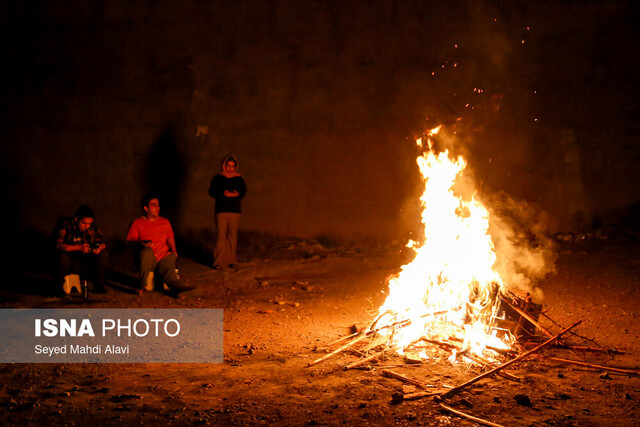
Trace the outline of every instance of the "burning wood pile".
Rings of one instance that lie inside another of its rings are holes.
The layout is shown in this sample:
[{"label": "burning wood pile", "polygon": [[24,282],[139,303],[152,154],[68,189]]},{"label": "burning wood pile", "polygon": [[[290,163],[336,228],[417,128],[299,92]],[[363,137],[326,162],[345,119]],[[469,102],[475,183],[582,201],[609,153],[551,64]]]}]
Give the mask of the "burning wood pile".
[{"label": "burning wood pile", "polygon": [[[424,182],[422,222],[424,226],[424,244],[410,243],[415,252],[415,258],[388,281],[390,292],[371,323],[321,349],[328,353],[308,364],[313,366],[339,354],[349,354],[359,357],[345,365],[345,369],[380,369],[383,375],[415,386],[419,391],[395,394],[392,401],[397,403],[429,396],[435,397],[443,409],[478,422],[495,425],[451,408],[443,403],[462,390],[494,374],[515,382],[520,379],[505,371],[508,367],[551,346],[569,347],[574,350],[606,351],[600,347],[570,346],[560,339],[582,322],[564,328],[549,319],[559,331],[553,332],[541,324],[540,317],[544,315],[539,304],[534,303],[528,293],[510,290],[494,267],[496,260],[493,242],[489,232],[489,212],[475,197],[475,190],[462,174],[466,164],[463,158],[450,159],[448,151],[434,152],[432,140],[441,128],[437,128],[426,134],[426,146],[420,138],[416,143],[426,151],[417,159]],[[483,373],[458,386],[438,386],[400,374],[390,368],[425,364],[444,359],[453,364],[464,362],[480,367]],[[588,367],[616,372],[614,368],[584,364]],[[637,375],[635,371],[617,370],[620,374]],[[566,359],[553,359],[565,363],[576,363]],[[583,338],[573,332],[573,337]]]}]

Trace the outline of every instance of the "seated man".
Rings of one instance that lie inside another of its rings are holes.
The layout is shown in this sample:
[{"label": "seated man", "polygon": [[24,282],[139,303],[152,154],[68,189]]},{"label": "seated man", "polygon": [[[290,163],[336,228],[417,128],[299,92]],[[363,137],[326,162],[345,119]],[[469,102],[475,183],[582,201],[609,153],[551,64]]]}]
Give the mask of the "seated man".
[{"label": "seated man", "polygon": [[[93,291],[99,293],[105,293],[106,289],[104,285],[106,266],[106,247],[101,234],[95,223],[95,216],[91,208],[86,205],[81,205],[73,217],[63,222],[58,231],[57,243],[59,280],[62,281],[67,275],[76,274],[83,280],[91,281],[94,285]],[[65,293],[69,293],[70,289],[65,289]]]},{"label": "seated man", "polygon": [[132,222],[127,234],[127,242],[138,246],[139,251],[139,262],[141,285],[141,289],[154,290],[154,272],[158,273],[163,282],[167,284],[171,293],[176,298],[178,293],[194,288],[184,286],[176,271],[177,252],[172,227],[168,219],[159,216],[160,206],[158,197],[152,195],[143,197],[142,204],[145,214]]}]

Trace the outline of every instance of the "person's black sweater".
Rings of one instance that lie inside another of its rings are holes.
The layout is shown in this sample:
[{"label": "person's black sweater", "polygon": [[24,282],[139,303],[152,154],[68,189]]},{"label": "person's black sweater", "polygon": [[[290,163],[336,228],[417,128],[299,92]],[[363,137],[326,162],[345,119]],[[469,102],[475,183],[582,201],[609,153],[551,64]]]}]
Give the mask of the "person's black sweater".
[{"label": "person's black sweater", "polygon": [[[213,178],[210,185],[209,192],[210,196],[216,199],[215,208],[215,213],[241,213],[241,200],[246,194],[247,189],[243,178],[240,175],[229,178],[217,173]],[[240,194],[236,197],[228,197],[224,195],[224,191],[232,191],[235,190]]]}]

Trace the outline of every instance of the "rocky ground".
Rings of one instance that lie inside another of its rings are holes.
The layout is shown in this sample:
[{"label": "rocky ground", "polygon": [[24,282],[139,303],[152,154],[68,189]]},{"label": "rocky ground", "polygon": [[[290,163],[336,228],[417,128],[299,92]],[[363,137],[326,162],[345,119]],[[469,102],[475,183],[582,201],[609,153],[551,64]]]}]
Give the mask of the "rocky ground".
[{"label": "rocky ground", "polygon": [[[174,425],[210,424],[217,425],[273,424],[280,425],[405,425],[409,423],[432,425],[471,425],[475,423],[443,411],[432,397],[392,404],[392,394],[412,392],[412,387],[381,375],[380,367],[344,371],[343,366],[358,359],[354,355],[340,355],[308,368],[308,363],[324,354],[317,349],[348,333],[351,324],[370,321],[385,297],[385,279],[407,261],[409,255],[397,249],[369,250],[324,250],[320,245],[293,246],[263,253],[246,253],[238,271],[215,271],[187,257],[179,258],[180,273],[197,288],[175,299],[156,291],[138,296],[131,288],[126,268],[111,277],[109,293],[84,299],[77,297],[56,298],[48,295],[45,276],[32,272],[22,278],[24,286],[2,291],[2,307],[224,308],[224,364],[0,364],[0,424],[5,425],[43,424],[60,425],[168,423]],[[514,366],[507,371],[520,378],[519,382],[493,377],[477,382],[446,403],[453,408],[502,425],[637,425],[640,421],[640,378],[551,361],[551,356],[634,370],[640,370],[639,286],[640,282],[640,243],[601,240],[562,244],[558,249],[557,273],[539,284],[545,293],[544,313],[564,326],[583,320],[576,332],[595,341],[570,340],[577,344],[616,349],[620,354],[549,349]],[[392,368],[403,375],[422,380],[437,389],[458,385],[482,372],[482,367],[434,359],[422,365],[400,366]],[[385,366],[403,362],[395,356],[380,363]],[[560,329],[543,320],[554,332]]]}]

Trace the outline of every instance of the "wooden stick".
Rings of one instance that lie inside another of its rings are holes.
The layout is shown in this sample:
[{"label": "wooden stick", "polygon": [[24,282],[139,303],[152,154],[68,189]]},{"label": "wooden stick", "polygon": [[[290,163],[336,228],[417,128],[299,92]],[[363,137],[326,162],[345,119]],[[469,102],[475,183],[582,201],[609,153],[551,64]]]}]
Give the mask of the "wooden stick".
[{"label": "wooden stick", "polygon": [[387,369],[383,369],[382,372],[383,375],[392,378],[397,379],[403,382],[411,384],[421,388],[426,388],[430,385],[420,380],[410,378],[402,375],[393,371]]},{"label": "wooden stick", "polygon": [[640,376],[640,372],[638,371],[624,369],[605,366],[592,364],[572,360],[550,357],[547,359],[560,362],[573,364],[581,366],[599,370],[603,370],[614,373],[618,373],[627,375]]},{"label": "wooden stick", "polygon": [[[403,320],[395,322],[391,324],[382,326],[376,329],[369,329],[358,332],[352,334],[338,339],[329,344],[322,349],[327,349],[342,342],[358,335],[358,334],[366,332],[367,336],[374,334],[384,329],[392,327],[401,325],[401,327],[407,326],[412,323],[410,319],[403,319]],[[436,312],[434,313],[430,313],[420,316],[420,318],[426,318],[424,317],[439,315],[448,312],[448,309],[443,311]],[[373,322],[372,326],[376,323],[381,316],[380,316]]]},{"label": "wooden stick", "polygon": [[367,354],[372,350],[380,346],[388,347],[389,341],[389,337],[381,336],[374,338],[369,340],[369,341],[365,346],[360,349],[363,352]]},{"label": "wooden stick", "polygon": [[[365,358],[346,366],[344,370],[348,370],[353,368],[358,367],[366,363],[377,359],[385,354],[392,353],[398,350],[399,346],[390,347],[385,349],[378,353],[369,357]],[[419,339],[407,345],[407,347],[412,345],[421,340]]]},{"label": "wooden stick", "polygon": [[582,323],[582,319],[562,331],[555,336],[546,341],[535,348],[499,366],[476,377],[471,380],[452,389],[440,396],[445,399],[457,393],[464,388],[511,365],[512,364],[527,357],[532,354],[548,346],[560,337],[560,336]]},{"label": "wooden stick", "polygon": [[424,366],[422,365],[415,364],[401,363],[396,363],[398,364],[377,365],[376,367],[380,369],[393,368],[401,367],[414,368],[420,368]]},{"label": "wooden stick", "polygon": [[[484,365],[490,367],[495,367],[496,365],[490,361],[482,357],[470,353],[463,355],[466,357],[479,364]],[[518,382],[522,381],[518,377],[513,375],[506,372],[497,372],[496,374],[502,377],[512,381]]]},{"label": "wooden stick", "polygon": [[452,413],[461,417],[468,419],[477,423],[489,426],[496,427],[503,427],[502,425],[498,424],[476,417],[470,415],[460,411],[454,409],[443,404],[438,405],[448,412]]},{"label": "wooden stick", "polygon": [[[405,327],[411,324],[411,319],[402,319],[404,320],[397,321],[391,324],[382,326],[376,329],[369,330],[369,334],[372,334],[380,331],[380,330],[392,327],[397,326]],[[427,317],[439,315],[447,313],[450,310],[443,310],[438,312],[428,313],[420,316],[419,319],[425,318]]]},{"label": "wooden stick", "polygon": [[510,355],[514,355],[518,354],[514,351],[510,349],[502,349],[487,345],[486,347],[485,345],[485,349],[496,352],[497,353],[501,355],[507,356]]},{"label": "wooden stick", "polygon": [[[371,335],[376,333],[383,329],[400,325],[400,324],[405,323],[402,327],[408,326],[411,322],[410,319],[403,319],[403,320],[392,323],[394,324],[385,325],[373,330],[368,330],[367,335]],[[358,335],[358,334],[363,331],[359,331],[343,337],[336,340],[328,344],[325,348],[329,348],[342,342]],[[441,312],[431,313],[421,316],[421,318],[433,315],[442,314],[447,312],[442,310]]]},{"label": "wooden stick", "polygon": [[[487,345],[483,348],[490,350],[502,355],[513,355],[517,354],[514,350],[510,349],[502,349]],[[462,339],[457,337],[451,336],[448,339],[452,341],[459,342],[463,343],[465,341]]]},{"label": "wooden stick", "polygon": [[[411,323],[410,319],[403,319],[403,320],[395,322],[391,324],[382,326],[376,329],[367,331],[367,335],[371,335],[376,333],[384,329],[400,325],[403,327],[407,326]],[[332,347],[340,343],[356,336],[362,331],[351,334],[340,338],[328,344],[324,347],[319,349],[327,349]],[[427,314],[420,317],[423,318],[429,316],[443,314],[449,310],[432,313]]]},{"label": "wooden stick", "polygon": [[527,320],[550,337],[554,337],[552,333],[542,326],[531,316],[526,312],[513,304],[512,304],[505,298],[501,296],[501,300],[510,307],[516,311]]},{"label": "wooden stick", "polygon": [[351,334],[340,338],[330,343],[321,349],[327,349],[333,347],[333,346],[345,341],[358,335],[358,332]]},{"label": "wooden stick", "polygon": [[441,391],[424,391],[412,393],[409,393],[402,396],[402,400],[415,400],[420,399],[424,397],[428,397],[437,395],[441,393]]},{"label": "wooden stick", "polygon": [[373,327],[386,312],[376,317],[370,325],[365,329],[358,333],[358,335],[351,341],[342,346],[330,353],[308,364],[307,367],[309,367],[328,359],[338,353],[349,348],[366,337],[369,333]]},{"label": "wooden stick", "polygon": [[390,353],[392,353],[398,350],[397,346],[393,347],[391,347],[384,350],[376,354],[360,360],[353,363],[345,367],[345,370],[354,369],[352,368],[358,367],[364,364],[377,359],[381,357]]},{"label": "wooden stick", "polygon": [[[456,345],[442,341],[434,340],[429,339],[423,336],[420,340],[443,347],[449,349],[454,349],[459,352],[461,350],[461,346]],[[485,359],[485,358],[468,353],[463,354],[459,354],[470,359],[476,363],[485,365],[495,367],[495,364]],[[499,372],[498,375],[510,380],[517,382],[522,381],[518,377],[508,373],[504,372]]]},{"label": "wooden stick", "polygon": [[366,333],[362,333],[351,341],[342,346],[330,353],[324,356],[309,363],[306,367],[309,367],[321,362],[333,356],[338,353],[347,349],[363,339],[366,335]]},{"label": "wooden stick", "polygon": [[[385,325],[376,329],[372,329],[376,324],[387,312],[385,312],[377,317],[369,326],[369,327],[362,331],[339,339],[330,344],[327,348],[355,336],[353,340],[330,353],[320,358],[315,360],[307,365],[308,368],[329,358],[342,351],[347,349],[367,336],[375,333],[383,329],[399,325],[403,323],[402,327],[409,325],[412,321],[409,319],[405,319],[394,323],[390,325]],[[446,310],[433,313],[428,313],[419,317],[424,318],[429,316],[433,316],[446,313],[449,310]]]},{"label": "wooden stick", "polygon": [[610,349],[598,347],[578,346],[574,346],[563,344],[561,345],[557,345],[558,348],[562,348],[576,351],[597,352],[605,352],[611,354],[625,354],[625,353],[616,349]]}]

